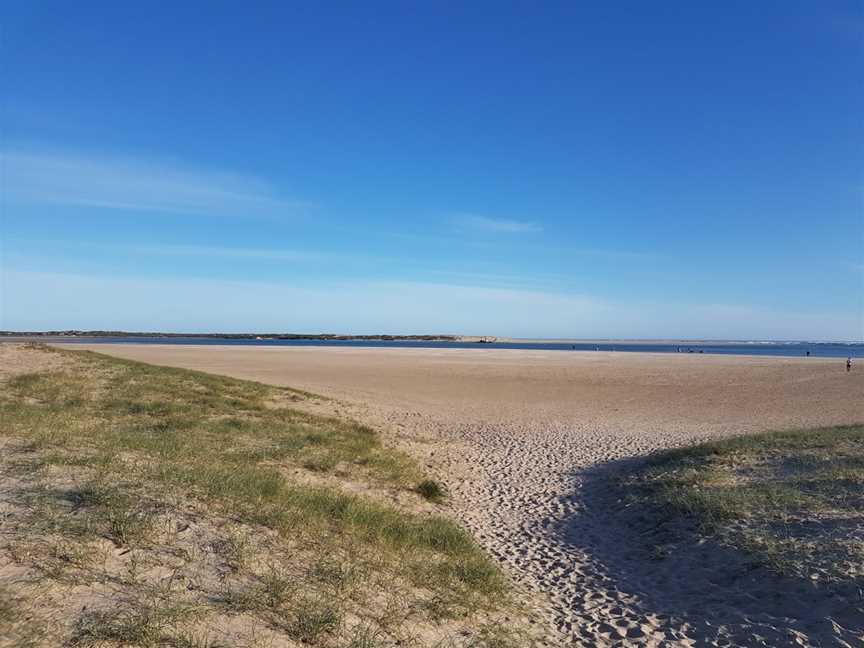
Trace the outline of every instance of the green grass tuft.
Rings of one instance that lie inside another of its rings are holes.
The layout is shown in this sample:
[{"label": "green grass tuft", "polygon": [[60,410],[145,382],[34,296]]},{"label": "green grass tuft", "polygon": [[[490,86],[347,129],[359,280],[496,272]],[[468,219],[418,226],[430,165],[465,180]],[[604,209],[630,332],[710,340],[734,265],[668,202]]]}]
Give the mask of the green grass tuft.
[{"label": "green grass tuft", "polygon": [[170,645],[172,633],[179,623],[188,619],[195,614],[196,608],[188,605],[173,603],[169,601],[155,600],[147,602],[137,602],[117,608],[96,611],[83,615],[79,620],[71,644],[75,646],[90,646],[108,642],[115,644],[140,646],[146,648],[164,645]]},{"label": "green grass tuft", "polygon": [[416,488],[417,492],[429,501],[438,502],[442,501],[446,497],[446,492],[443,486],[436,481],[427,479],[420,482]]}]

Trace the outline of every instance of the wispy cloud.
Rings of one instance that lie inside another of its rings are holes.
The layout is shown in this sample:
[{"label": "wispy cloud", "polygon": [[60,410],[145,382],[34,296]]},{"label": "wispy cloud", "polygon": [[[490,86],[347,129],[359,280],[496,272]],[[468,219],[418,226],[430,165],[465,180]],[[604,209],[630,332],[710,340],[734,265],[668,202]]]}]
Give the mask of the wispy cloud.
[{"label": "wispy cloud", "polygon": [[592,258],[600,258],[615,261],[646,261],[656,259],[657,255],[645,252],[640,252],[625,250],[594,248],[575,248],[568,253],[572,256],[576,256]]},{"label": "wispy cloud", "polygon": [[243,217],[295,215],[308,204],[286,198],[271,184],[256,178],[240,174],[192,169],[171,163],[148,161],[119,156],[11,150],[2,152],[4,182],[7,200],[12,203],[48,204],[132,211],[146,211],[179,214]]},{"label": "wispy cloud", "polygon": [[538,232],[542,231],[542,227],[532,222],[507,219],[495,218],[475,214],[463,213],[455,216],[454,220],[459,227],[489,232],[502,233],[523,233]]},{"label": "wispy cloud", "polygon": [[300,262],[329,260],[340,256],[324,252],[286,249],[240,248],[217,246],[181,244],[162,244],[158,245],[140,245],[128,246],[127,249],[133,253],[172,256],[220,258],[235,258]]}]

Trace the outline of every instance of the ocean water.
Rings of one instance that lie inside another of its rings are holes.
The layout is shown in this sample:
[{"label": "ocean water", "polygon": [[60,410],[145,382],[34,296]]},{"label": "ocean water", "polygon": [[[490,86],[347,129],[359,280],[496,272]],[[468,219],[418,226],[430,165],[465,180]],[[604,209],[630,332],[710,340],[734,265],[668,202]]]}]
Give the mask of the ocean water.
[{"label": "ocean water", "polygon": [[786,356],[806,356],[808,351],[811,357],[864,358],[864,343],[752,342],[733,342],[718,344],[705,343],[681,344],[651,343],[578,342],[574,343],[558,342],[499,342],[487,343],[409,340],[266,340],[219,338],[173,337],[136,337],[88,338],[55,338],[50,341],[68,343],[105,343],[222,345],[241,346],[317,346],[342,347],[429,348],[483,349],[508,349],[578,351],[650,352],[657,353],[702,353],[732,355]]}]

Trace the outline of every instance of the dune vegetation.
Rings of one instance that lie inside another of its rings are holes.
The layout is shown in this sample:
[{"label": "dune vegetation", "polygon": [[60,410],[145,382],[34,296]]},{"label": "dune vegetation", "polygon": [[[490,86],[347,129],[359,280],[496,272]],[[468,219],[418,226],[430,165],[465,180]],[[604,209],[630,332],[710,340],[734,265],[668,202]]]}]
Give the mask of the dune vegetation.
[{"label": "dune vegetation", "polygon": [[864,424],[743,436],[657,453],[642,468],[623,481],[632,503],[654,505],[668,516],[685,517],[696,521],[699,533],[745,553],[751,560],[784,575],[803,578],[816,584],[855,586],[864,584],[864,548],[859,531],[864,527]]},{"label": "dune vegetation", "polygon": [[522,617],[508,593],[508,582],[464,530],[438,511],[447,494],[406,455],[383,445],[375,431],[351,421],[306,414],[297,407],[317,395],[186,370],[159,367],[93,354],[31,345],[18,353],[51,358],[50,367],[5,376],[0,394],[0,624],[12,628],[7,645],[50,645],[297,646],[526,646]]}]

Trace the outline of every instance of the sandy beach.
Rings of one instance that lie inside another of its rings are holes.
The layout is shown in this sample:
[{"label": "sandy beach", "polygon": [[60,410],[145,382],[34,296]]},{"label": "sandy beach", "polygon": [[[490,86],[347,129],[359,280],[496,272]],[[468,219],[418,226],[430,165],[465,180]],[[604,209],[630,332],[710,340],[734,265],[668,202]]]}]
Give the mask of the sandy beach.
[{"label": "sandy beach", "polygon": [[816,608],[806,593],[777,592],[777,583],[764,581],[743,592],[742,581],[724,577],[734,570],[722,555],[690,555],[694,564],[677,570],[662,561],[646,561],[608,513],[616,505],[603,480],[623,462],[658,449],[748,432],[864,421],[864,367],[846,373],[842,359],[470,349],[424,349],[74,344],[69,346],[152,363],[188,368],[312,391],[336,399],[320,407],[376,425],[392,441],[420,457],[445,482],[452,495],[453,512],[520,585],[535,593],[546,620],[563,639],[578,645],[814,645],[836,634],[824,618],[842,618],[842,609]]}]

